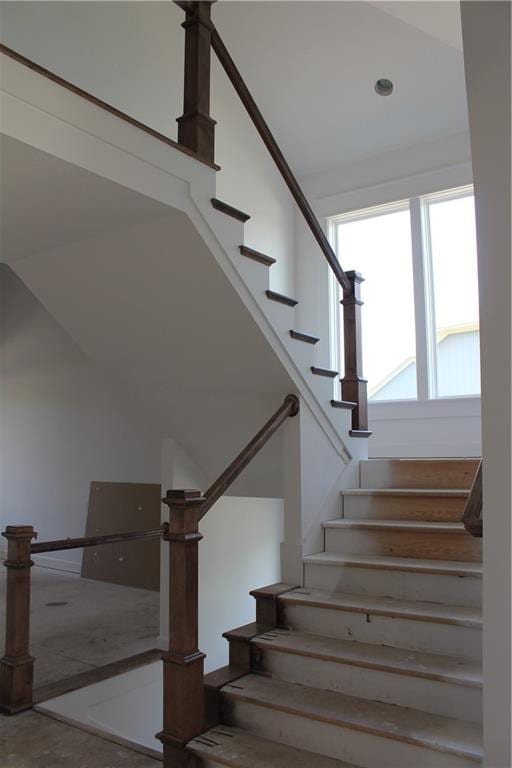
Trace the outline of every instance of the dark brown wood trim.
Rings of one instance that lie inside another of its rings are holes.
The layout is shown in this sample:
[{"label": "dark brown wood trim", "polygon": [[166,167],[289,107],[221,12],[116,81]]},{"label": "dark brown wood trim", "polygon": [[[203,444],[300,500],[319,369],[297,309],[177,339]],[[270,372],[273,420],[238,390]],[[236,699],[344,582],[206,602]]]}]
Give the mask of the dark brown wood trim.
[{"label": "dark brown wood trim", "polygon": [[33,699],[35,705],[39,703],[110,678],[147,665],[161,659],[164,651],[155,648],[90,670],[48,684],[35,689]]},{"label": "dark brown wood trim", "polygon": [[233,667],[228,665],[205,675],[204,682],[205,710],[205,730],[220,724],[222,722],[221,707],[221,689],[226,685],[234,682],[247,674],[246,670]]},{"label": "dark brown wood trim", "polygon": [[254,597],[256,601],[256,624],[272,628],[278,626],[279,622],[279,606],[278,601],[280,596],[290,592],[297,588],[296,586],[281,582],[251,591],[250,595]]},{"label": "dark brown wood trim", "polygon": [[334,370],[326,369],[314,366],[311,366],[311,372],[315,375],[330,378],[334,378],[339,375],[339,372]]},{"label": "dark brown wood trim", "polygon": [[0,42],[0,52],[44,77],[107,112],[173,148],[218,171],[221,167],[211,162],[206,161],[194,152],[148,126],[111,105],[101,100],[79,87],[34,62]]},{"label": "dark brown wood trim", "polygon": [[240,249],[240,253],[246,257],[265,265],[269,267],[276,263],[276,259],[270,257],[258,251],[243,245],[239,247]]},{"label": "dark brown wood trim", "polygon": [[307,333],[298,331],[291,329],[289,332],[292,339],[314,345],[318,343],[320,340],[319,338]]},{"label": "dark brown wood trim", "polygon": [[265,293],[268,299],[291,307],[295,307],[298,303],[298,301],[294,299],[271,290],[266,290]]},{"label": "dark brown wood trim", "polygon": [[7,526],[2,535],[7,539],[8,545],[7,559],[3,562],[7,569],[5,625],[5,653],[0,662],[0,712],[9,715],[31,708],[33,701],[33,670],[34,660],[30,655],[30,571],[33,564],[31,557],[31,539],[37,535],[31,525]]},{"label": "dark brown wood trim", "polygon": [[216,198],[212,198],[211,201],[213,208],[244,223],[248,221],[251,218],[249,214],[247,214],[224,202]]},{"label": "dark brown wood trim", "polygon": [[372,431],[364,430],[350,430],[349,433],[350,436],[356,438],[368,438],[372,435]]},{"label": "dark brown wood trim", "polygon": [[352,410],[357,407],[357,404],[353,402],[341,400],[337,400],[331,399],[331,406],[334,408]]},{"label": "dark brown wood trim", "polygon": [[184,113],[178,120],[178,143],[188,148],[208,163],[214,163],[215,133],[215,121],[210,117],[211,49],[211,10],[212,0],[202,0],[201,2],[187,3],[184,7],[186,14],[186,19],[182,26],[185,30],[184,98]]},{"label": "dark brown wood trim", "polygon": [[323,253],[341,286],[346,290],[351,286],[318,220],[276,141],[262,115],[248,88],[214,25],[211,38],[213,49],[263,141],[273,159]]},{"label": "dark brown wood trim", "polygon": [[270,418],[262,428],[240,453],[228,467],[206,491],[200,517],[204,516],[207,512],[224,493],[263,447],[287,418],[296,416],[300,406],[299,400],[296,395],[290,394],[285,397],[281,406]]},{"label": "dark brown wood trim", "polygon": [[472,536],[481,538],[483,535],[483,462],[480,460],[471,488],[465,507],[462,520],[466,529]]},{"label": "dark brown wood trim", "polygon": [[31,554],[37,554],[47,552],[72,549],[89,547],[126,541],[157,538],[161,537],[165,530],[167,524],[164,524],[161,528],[129,532],[103,535],[90,537],[73,538],[69,538],[61,540],[45,541],[32,544],[31,549]]},{"label": "dark brown wood trim", "polygon": [[356,432],[368,432],[368,411],[367,380],[363,377],[362,368],[363,363],[362,344],[362,325],[361,308],[363,304],[361,297],[361,284],[364,280],[361,274],[355,271],[345,273],[351,287],[344,289],[342,303],[343,309],[345,371],[341,381],[342,399],[346,401],[355,402],[356,406],[352,412],[352,430]]}]

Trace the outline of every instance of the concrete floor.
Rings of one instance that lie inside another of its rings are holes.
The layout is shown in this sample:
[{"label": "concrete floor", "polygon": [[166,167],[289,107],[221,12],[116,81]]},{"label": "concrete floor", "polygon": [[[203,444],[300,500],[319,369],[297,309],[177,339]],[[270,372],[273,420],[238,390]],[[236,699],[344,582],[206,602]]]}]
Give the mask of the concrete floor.
[{"label": "concrete floor", "polygon": [[106,740],[33,711],[28,711],[13,717],[0,717],[0,768],[157,768],[162,762]]},{"label": "concrete floor", "polygon": [[[31,603],[31,654],[35,659],[34,676],[37,687],[155,648],[159,629],[159,593],[152,591],[114,585],[82,578],[74,574],[34,566],[31,572],[32,580]],[[3,653],[5,603],[5,583],[6,569],[0,565],[0,647]]]}]

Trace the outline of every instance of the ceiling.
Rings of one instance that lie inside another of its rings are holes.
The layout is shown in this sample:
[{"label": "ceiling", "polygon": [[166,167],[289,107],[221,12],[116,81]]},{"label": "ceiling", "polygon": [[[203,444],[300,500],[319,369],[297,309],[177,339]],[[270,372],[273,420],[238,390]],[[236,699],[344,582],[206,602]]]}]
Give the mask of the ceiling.
[{"label": "ceiling", "polygon": [[[215,23],[292,167],[299,176],[315,173],[387,151],[432,141],[466,131],[467,119],[459,2],[219,2],[213,9]],[[392,79],[396,89],[391,97],[379,97],[374,90],[375,81],[383,76]]]}]

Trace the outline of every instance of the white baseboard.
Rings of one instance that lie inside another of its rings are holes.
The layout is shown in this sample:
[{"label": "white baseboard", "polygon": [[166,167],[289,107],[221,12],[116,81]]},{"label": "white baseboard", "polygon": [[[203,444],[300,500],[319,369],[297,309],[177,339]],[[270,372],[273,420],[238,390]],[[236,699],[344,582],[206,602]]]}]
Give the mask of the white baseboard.
[{"label": "white baseboard", "polygon": [[34,565],[54,570],[69,572],[80,575],[81,571],[81,564],[76,562],[46,555],[34,555],[33,558]]}]

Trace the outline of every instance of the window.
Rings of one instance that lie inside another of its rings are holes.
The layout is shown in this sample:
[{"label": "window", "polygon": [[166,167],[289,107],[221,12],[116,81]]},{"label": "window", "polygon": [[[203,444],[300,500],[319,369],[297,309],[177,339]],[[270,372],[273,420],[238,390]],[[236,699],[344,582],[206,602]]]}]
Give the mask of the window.
[{"label": "window", "polygon": [[471,186],[340,216],[331,221],[334,246],[344,268],[360,271],[365,279],[362,287],[363,309],[363,369],[368,381],[369,401],[406,400],[478,395],[480,391],[480,371],[477,268],[474,200]]}]

